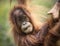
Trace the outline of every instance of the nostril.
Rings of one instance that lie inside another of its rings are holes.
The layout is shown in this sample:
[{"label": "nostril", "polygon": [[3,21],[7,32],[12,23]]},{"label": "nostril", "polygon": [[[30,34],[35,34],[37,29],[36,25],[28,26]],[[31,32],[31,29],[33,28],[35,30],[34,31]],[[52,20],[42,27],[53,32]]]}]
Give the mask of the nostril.
[{"label": "nostril", "polygon": [[28,23],[24,22],[23,25],[27,24]]}]

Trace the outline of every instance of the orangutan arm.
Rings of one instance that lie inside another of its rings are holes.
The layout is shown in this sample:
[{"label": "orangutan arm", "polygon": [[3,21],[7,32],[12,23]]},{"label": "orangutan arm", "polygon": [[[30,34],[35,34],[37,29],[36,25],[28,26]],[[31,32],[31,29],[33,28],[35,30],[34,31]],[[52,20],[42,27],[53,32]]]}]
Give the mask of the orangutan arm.
[{"label": "orangutan arm", "polygon": [[57,36],[60,36],[60,21],[56,23],[56,24],[49,32]]},{"label": "orangutan arm", "polygon": [[60,37],[60,21],[58,22],[57,22],[55,26],[50,30],[49,31],[48,35],[46,36],[44,42],[44,46],[56,46],[56,42]]}]

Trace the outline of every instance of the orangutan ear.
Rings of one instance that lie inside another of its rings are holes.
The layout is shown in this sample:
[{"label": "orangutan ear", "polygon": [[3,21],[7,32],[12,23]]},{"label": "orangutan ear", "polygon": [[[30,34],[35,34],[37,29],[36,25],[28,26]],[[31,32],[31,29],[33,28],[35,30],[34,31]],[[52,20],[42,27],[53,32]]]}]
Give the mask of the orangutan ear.
[{"label": "orangutan ear", "polygon": [[48,13],[50,15],[52,15],[53,19],[58,19],[59,17],[59,6],[57,5],[59,5],[58,1]]}]

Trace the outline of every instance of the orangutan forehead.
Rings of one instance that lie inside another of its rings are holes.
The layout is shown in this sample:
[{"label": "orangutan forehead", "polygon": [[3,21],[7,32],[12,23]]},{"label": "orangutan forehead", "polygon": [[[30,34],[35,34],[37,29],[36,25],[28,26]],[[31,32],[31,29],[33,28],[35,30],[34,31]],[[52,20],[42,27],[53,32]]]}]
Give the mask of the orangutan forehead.
[{"label": "orangutan forehead", "polygon": [[20,11],[21,10],[15,10],[14,13],[14,15],[18,15]]},{"label": "orangutan forehead", "polygon": [[14,15],[18,15],[16,16],[20,15],[18,14],[23,15],[23,13],[24,13],[22,9],[17,9],[15,10],[14,11]]}]

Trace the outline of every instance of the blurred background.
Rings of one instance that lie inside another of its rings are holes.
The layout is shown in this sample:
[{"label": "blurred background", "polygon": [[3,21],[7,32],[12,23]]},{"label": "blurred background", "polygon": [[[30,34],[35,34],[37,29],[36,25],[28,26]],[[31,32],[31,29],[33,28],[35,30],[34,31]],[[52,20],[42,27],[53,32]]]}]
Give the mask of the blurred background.
[{"label": "blurred background", "polygon": [[[14,5],[15,5],[17,1],[15,0],[12,1],[10,5],[10,1],[8,0],[0,0],[0,46],[15,46],[13,40],[13,38],[11,38],[10,34],[11,36],[10,30],[9,17],[9,12]],[[43,12],[41,11],[40,10],[41,14],[47,13],[47,11],[51,9],[54,4],[56,0],[32,0],[32,4],[35,5],[35,4],[40,6],[44,6],[43,9],[44,7],[46,11]]]}]

